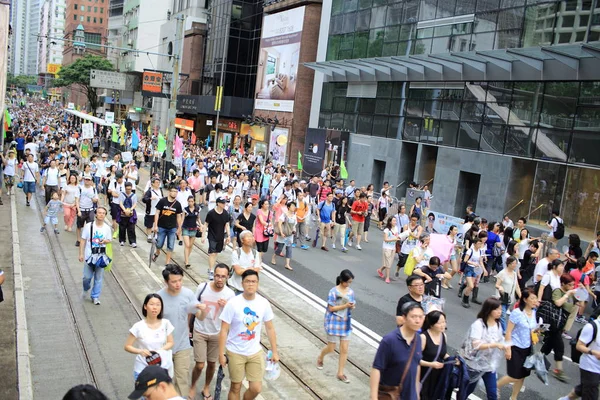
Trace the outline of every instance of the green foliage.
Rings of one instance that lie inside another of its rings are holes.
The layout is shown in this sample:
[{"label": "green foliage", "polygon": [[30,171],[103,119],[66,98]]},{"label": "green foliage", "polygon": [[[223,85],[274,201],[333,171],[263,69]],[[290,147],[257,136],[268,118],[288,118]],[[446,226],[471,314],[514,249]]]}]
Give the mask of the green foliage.
[{"label": "green foliage", "polygon": [[15,76],[9,73],[7,76],[7,86],[9,87],[13,85],[17,87],[24,88],[28,85],[37,85],[37,76],[19,75]]},{"label": "green foliage", "polygon": [[95,88],[89,86],[90,80],[90,70],[94,69],[111,71],[114,69],[112,63],[105,58],[98,56],[89,54],[68,65],[61,68],[56,79],[53,82],[55,87],[61,87],[73,85],[79,85],[85,92],[92,111],[94,113],[98,105],[98,96]]}]

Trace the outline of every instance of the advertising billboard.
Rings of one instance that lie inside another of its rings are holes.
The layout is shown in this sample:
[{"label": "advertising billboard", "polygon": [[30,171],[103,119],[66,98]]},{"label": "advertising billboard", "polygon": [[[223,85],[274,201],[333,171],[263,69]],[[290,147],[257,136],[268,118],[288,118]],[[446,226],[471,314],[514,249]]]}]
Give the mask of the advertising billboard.
[{"label": "advertising billboard", "polygon": [[326,146],[326,141],[327,131],[324,129],[308,128],[307,131],[305,141],[305,150],[302,158],[303,168],[303,172],[308,175],[319,175],[323,169],[324,165]]},{"label": "advertising billboard", "polygon": [[92,69],[90,72],[90,87],[109,89],[116,90],[125,90],[126,86],[126,74],[117,72],[100,70]]},{"label": "advertising billboard", "polygon": [[146,71],[143,73],[142,90],[145,91],[155,93],[162,93],[162,85],[163,77],[162,73],[158,72],[152,72]]},{"label": "advertising billboard", "polygon": [[286,161],[287,146],[288,140],[288,136],[289,130],[285,128],[276,127],[271,133],[269,147],[269,151],[272,156],[272,160],[274,165],[278,166],[285,165]]},{"label": "advertising billboard", "polygon": [[298,70],[301,38],[303,26],[305,7],[299,7],[294,9],[270,15],[264,17],[257,75],[255,109],[262,110],[292,112],[293,110]]}]

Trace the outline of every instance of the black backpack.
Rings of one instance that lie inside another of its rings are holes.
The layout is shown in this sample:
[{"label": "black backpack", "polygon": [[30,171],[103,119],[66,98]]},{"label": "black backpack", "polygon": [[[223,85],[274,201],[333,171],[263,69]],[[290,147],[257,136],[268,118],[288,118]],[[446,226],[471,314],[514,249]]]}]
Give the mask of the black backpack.
[{"label": "black backpack", "polygon": [[557,219],[557,226],[556,230],[553,234],[553,237],[558,240],[562,239],[564,237],[565,231],[564,223]]},{"label": "black backpack", "polygon": [[[576,347],[577,343],[579,340],[583,327],[577,333],[575,337],[570,341],[571,349],[571,358],[574,363],[579,363],[582,354]],[[593,329],[593,333],[592,338],[590,342],[585,345],[588,347],[596,340],[598,329],[596,321],[591,321]]]}]

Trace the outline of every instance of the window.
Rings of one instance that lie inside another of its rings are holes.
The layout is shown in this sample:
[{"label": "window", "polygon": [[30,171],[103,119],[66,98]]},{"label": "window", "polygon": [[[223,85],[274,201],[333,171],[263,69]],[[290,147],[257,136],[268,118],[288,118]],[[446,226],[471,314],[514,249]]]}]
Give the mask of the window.
[{"label": "window", "polygon": [[88,12],[91,12],[92,8],[91,6],[88,6]]},{"label": "window", "polygon": [[84,16],[82,16],[84,15],[80,16],[80,21],[83,22],[84,20]]},{"label": "window", "polygon": [[104,10],[102,6],[100,9],[100,13],[103,14],[104,12]]},{"label": "window", "polygon": [[98,7],[94,7],[94,12],[97,13],[98,11]]},{"label": "window", "polygon": [[77,10],[77,4],[74,4],[74,10]]},{"label": "window", "polygon": [[95,17],[93,17],[93,23],[97,23],[97,18]]},{"label": "window", "polygon": [[100,24],[103,24],[103,18],[100,18]]},{"label": "window", "polygon": [[74,21],[77,21],[77,16],[75,13],[74,17]]},{"label": "window", "polygon": [[91,20],[90,16],[87,16],[87,21],[88,23],[92,21]]}]

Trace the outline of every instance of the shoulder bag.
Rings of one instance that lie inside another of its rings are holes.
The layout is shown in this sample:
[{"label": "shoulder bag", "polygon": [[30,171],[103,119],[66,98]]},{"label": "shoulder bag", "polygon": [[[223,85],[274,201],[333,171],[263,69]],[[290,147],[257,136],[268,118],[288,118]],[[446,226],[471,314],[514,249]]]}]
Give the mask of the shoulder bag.
[{"label": "shoulder bag", "polygon": [[274,230],[272,222],[270,220],[271,216],[271,212],[270,211],[267,217],[266,225],[264,227],[263,231],[263,235],[267,237],[273,237],[274,235]]},{"label": "shoulder bag", "polygon": [[391,386],[379,384],[378,391],[378,400],[396,400],[400,399],[405,379],[410,369],[416,348],[416,333],[411,346],[411,351],[409,356],[398,386]]}]

